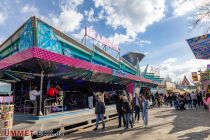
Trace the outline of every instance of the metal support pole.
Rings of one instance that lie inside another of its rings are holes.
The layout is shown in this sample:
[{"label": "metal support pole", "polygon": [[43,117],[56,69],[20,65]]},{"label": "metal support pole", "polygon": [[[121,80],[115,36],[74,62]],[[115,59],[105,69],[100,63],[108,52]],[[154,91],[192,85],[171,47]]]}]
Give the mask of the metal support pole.
[{"label": "metal support pole", "polygon": [[43,115],[42,114],[42,97],[43,87],[43,83],[44,71],[41,71],[40,85],[40,101],[39,112],[39,116]]},{"label": "metal support pole", "polygon": [[85,47],[86,45],[86,34],[85,36]]}]

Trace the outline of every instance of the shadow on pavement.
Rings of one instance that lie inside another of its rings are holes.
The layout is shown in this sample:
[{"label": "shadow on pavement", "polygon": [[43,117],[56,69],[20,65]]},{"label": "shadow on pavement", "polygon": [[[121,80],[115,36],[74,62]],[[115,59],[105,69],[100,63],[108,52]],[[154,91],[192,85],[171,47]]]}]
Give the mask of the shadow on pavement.
[{"label": "shadow on pavement", "polygon": [[201,109],[191,109],[193,110],[178,111],[174,110],[173,113],[174,115],[175,113],[176,117],[173,122],[173,125],[174,127],[170,133],[175,133],[177,132],[186,130],[201,126],[204,127],[210,127],[210,123],[209,119],[210,117],[210,113]]},{"label": "shadow on pavement", "polygon": [[137,136],[141,134],[142,133],[149,133],[154,129],[152,128],[158,127],[169,124],[172,124],[170,123],[163,123],[165,124],[151,125],[147,128],[143,128],[143,126],[137,126],[133,128],[128,128],[130,129],[125,130],[123,126],[122,128],[117,128],[117,125],[113,126],[111,126],[107,127],[104,131],[100,129],[96,131],[88,131],[76,133],[73,133],[63,137],[64,139],[67,138],[71,138],[71,140],[85,139],[89,139],[92,138],[90,139],[99,138],[105,136],[109,136],[117,134],[121,134],[126,133],[130,131],[136,131],[133,136]]},{"label": "shadow on pavement", "polygon": [[179,139],[180,140],[203,140],[207,138],[208,138],[208,137],[210,133],[210,129],[207,130],[199,132],[194,132],[183,135],[178,137]]}]

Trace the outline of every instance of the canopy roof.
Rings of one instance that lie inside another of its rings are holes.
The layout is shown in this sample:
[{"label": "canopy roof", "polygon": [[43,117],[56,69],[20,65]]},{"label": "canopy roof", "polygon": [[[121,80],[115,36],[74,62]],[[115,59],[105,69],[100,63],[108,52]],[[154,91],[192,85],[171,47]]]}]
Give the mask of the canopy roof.
[{"label": "canopy roof", "polygon": [[141,77],[129,74],[123,75],[113,75],[112,69],[103,66],[92,64],[92,63],[77,59],[67,56],[62,55],[42,49],[37,47],[32,48],[28,49],[19,53],[4,59],[0,61],[0,80],[4,81],[15,82],[23,80],[32,79],[40,75],[39,73],[43,70],[46,76],[51,77],[57,77],[65,79],[78,79],[96,82],[100,82],[114,84],[118,84],[125,85],[133,81],[138,81],[152,84],[152,81],[148,79],[142,78]]}]

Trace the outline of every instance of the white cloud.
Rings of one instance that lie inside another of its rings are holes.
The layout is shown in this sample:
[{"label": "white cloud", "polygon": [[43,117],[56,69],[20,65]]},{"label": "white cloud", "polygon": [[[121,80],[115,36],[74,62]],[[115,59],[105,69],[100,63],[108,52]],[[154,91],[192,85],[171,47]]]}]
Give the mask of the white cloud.
[{"label": "white cloud", "polygon": [[65,32],[72,32],[79,28],[82,20],[83,20],[83,15],[77,11],[77,7],[83,3],[83,0],[73,0],[69,1],[62,1],[61,6],[60,4],[61,9],[61,13],[58,15],[51,15],[51,19],[50,20],[54,26],[60,29]]},{"label": "white cloud", "polygon": [[152,42],[148,40],[143,40],[139,39],[141,40],[134,42],[139,45],[141,46],[139,47],[143,47],[147,44],[151,44]]},{"label": "white cloud", "polygon": [[26,5],[23,7],[22,8],[20,12],[23,13],[32,15],[36,15],[40,12],[39,11],[36,7],[28,5]]},{"label": "white cloud", "polygon": [[91,7],[90,11],[86,11],[85,15],[87,16],[87,20],[90,22],[96,21],[96,19],[94,17],[94,9],[92,8]]},{"label": "white cloud", "polygon": [[172,4],[173,11],[173,15],[176,16],[182,16],[187,14],[193,11],[200,6],[201,6],[203,0],[173,0],[171,4]]},{"label": "white cloud", "polygon": [[5,21],[7,17],[5,14],[0,12],[0,24],[3,24]]},{"label": "white cloud", "polygon": [[101,0],[95,0],[95,7],[102,7],[104,10],[106,15],[105,19],[107,24],[112,26],[115,29],[119,27],[122,27],[126,29],[127,35],[125,36],[131,36],[135,38],[137,33],[142,32],[144,32],[148,26],[154,24],[152,23],[160,21],[165,15],[164,13],[165,11],[165,0],[131,0],[133,1],[127,0],[120,1],[110,0],[103,1]]},{"label": "white cloud", "polygon": [[127,34],[126,35],[122,34],[115,33],[113,37],[112,35],[109,39],[116,43],[117,44],[122,44],[127,42],[131,42],[135,40],[134,37],[130,36]]},{"label": "white cloud", "polygon": [[185,74],[187,76],[190,81],[191,79],[191,74],[192,72],[196,72],[200,69],[201,69],[205,70],[207,66],[208,63],[209,65],[209,61],[208,60],[190,59],[187,60],[183,62],[177,58],[167,58],[159,67],[161,76],[163,77],[167,77],[168,74],[174,81],[179,81],[180,78],[182,80]]}]

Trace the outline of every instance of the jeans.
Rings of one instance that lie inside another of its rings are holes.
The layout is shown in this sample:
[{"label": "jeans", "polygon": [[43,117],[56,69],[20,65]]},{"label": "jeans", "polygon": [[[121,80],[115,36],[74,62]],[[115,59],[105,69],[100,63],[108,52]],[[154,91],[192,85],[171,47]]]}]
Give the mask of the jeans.
[{"label": "jeans", "polygon": [[192,108],[192,100],[187,100],[188,106],[188,108]]},{"label": "jeans", "polygon": [[134,117],[134,113],[132,111],[130,118],[131,116],[131,121],[133,125],[135,122]]},{"label": "jeans", "polygon": [[135,106],[135,121],[137,117],[138,122],[140,118],[140,107],[139,106]]},{"label": "jeans", "polygon": [[196,98],[195,100],[194,98],[192,101],[194,107],[196,108],[197,102]]},{"label": "jeans", "polygon": [[93,96],[89,96],[88,99],[88,105],[91,110],[93,107]]},{"label": "jeans", "polygon": [[144,123],[145,126],[149,125],[148,124],[148,111],[147,110],[142,112],[142,116]]},{"label": "jeans", "polygon": [[32,107],[34,108],[30,108],[30,114],[37,115],[37,104],[36,100],[31,100],[31,107]]},{"label": "jeans", "polygon": [[126,128],[130,127],[129,126],[129,122],[132,128],[133,126],[131,119],[131,113],[127,113],[123,115],[125,116]]},{"label": "jeans", "polygon": [[98,129],[98,124],[100,120],[102,121],[102,125],[104,129],[105,128],[104,115],[105,114],[96,114],[96,129]]},{"label": "jeans", "polygon": [[125,119],[123,113],[118,113],[118,117],[119,125],[120,128],[122,123],[122,117],[123,119],[123,123],[125,127],[126,122],[125,124]]}]

